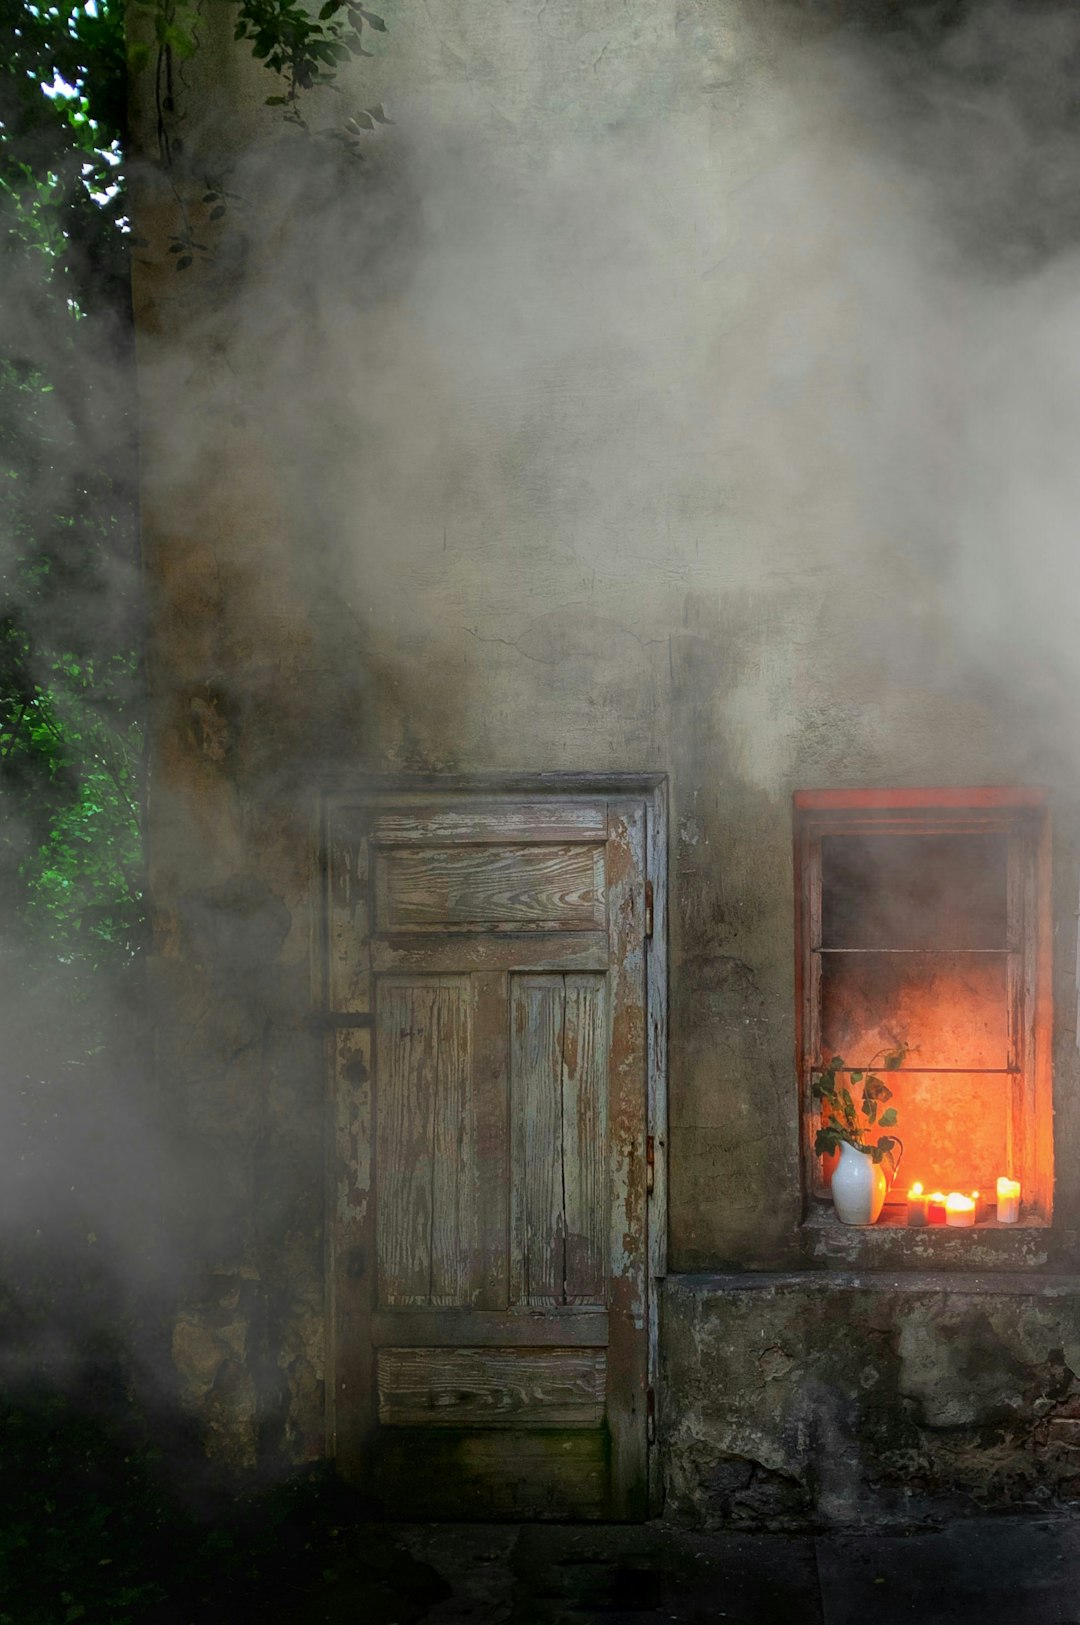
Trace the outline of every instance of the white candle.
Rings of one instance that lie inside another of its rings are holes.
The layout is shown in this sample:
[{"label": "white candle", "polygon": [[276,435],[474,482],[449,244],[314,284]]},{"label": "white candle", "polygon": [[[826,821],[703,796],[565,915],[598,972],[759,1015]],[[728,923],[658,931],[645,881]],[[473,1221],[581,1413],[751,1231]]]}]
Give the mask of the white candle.
[{"label": "white candle", "polygon": [[946,1197],[946,1225],[956,1227],[972,1227],[975,1223],[975,1203],[972,1198],[957,1192],[950,1192]]},{"label": "white candle", "polygon": [[997,1179],[997,1218],[1000,1223],[1013,1224],[1018,1222],[1020,1210],[1020,1181],[1003,1176]]}]

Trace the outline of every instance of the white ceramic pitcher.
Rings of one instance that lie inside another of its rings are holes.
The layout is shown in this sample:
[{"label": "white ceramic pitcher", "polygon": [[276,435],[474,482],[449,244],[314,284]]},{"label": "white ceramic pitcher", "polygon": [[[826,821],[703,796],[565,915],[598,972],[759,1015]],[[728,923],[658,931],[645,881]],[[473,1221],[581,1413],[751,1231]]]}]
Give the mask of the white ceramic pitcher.
[{"label": "white ceramic pitcher", "polygon": [[881,1213],[887,1189],[887,1180],[881,1165],[875,1162],[868,1151],[863,1151],[845,1142],[841,1142],[839,1148],[839,1161],[833,1173],[831,1188],[836,1215],[844,1224],[865,1226],[874,1224]]}]

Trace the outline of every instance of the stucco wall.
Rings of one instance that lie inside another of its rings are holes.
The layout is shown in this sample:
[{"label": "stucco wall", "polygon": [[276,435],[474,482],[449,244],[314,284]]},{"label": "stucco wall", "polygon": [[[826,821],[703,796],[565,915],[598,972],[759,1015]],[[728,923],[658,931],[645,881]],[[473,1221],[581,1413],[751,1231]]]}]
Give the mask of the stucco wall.
[{"label": "stucco wall", "polygon": [[[302,1456],[321,1449],[321,1041],[305,1029],[313,913],[312,792],[320,781],[379,772],[666,771],[671,794],[670,1268],[772,1271],[804,1263],[793,1044],[791,793],[805,786],[1043,782],[1054,790],[1057,986],[1058,1247],[1067,1268],[1080,1194],[1075,1040],[1076,756],[1057,626],[990,517],[980,531],[969,440],[992,301],[954,320],[966,266],[941,251],[933,197],[900,169],[867,96],[850,92],[849,61],[820,54],[829,29],[730,1],[528,6],[476,0],[433,11],[394,2],[378,59],[363,65],[360,105],[383,99],[396,121],[372,140],[364,177],[299,142],[257,103],[265,88],[227,43],[190,69],[182,111],[193,169],[231,173],[237,196],[208,256],[178,275],[160,250],[172,218],[167,194],[148,172],[141,215],[152,246],[138,272],[146,557],[151,600],[154,741],[150,831],[160,1063],[171,1084],[188,1222],[192,1312],[178,1330],[177,1359],[190,1397],[221,1412],[233,1454]],[[681,1341],[669,1367],[687,1384],[694,1361]]]}]

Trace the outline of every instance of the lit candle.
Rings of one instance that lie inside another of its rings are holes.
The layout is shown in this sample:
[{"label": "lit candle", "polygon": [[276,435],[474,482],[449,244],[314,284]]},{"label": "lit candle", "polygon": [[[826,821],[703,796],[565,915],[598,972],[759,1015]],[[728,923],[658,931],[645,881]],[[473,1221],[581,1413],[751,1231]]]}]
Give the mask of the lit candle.
[{"label": "lit candle", "polygon": [[973,1198],[957,1192],[950,1192],[946,1198],[946,1224],[955,1227],[973,1227],[975,1222],[975,1202]]},{"label": "lit candle", "polygon": [[907,1195],[907,1226],[912,1227],[924,1227],[927,1223],[927,1209],[928,1199],[923,1189],[921,1182],[916,1182],[909,1189]]},{"label": "lit candle", "polygon": [[1000,1223],[1012,1224],[1018,1222],[1020,1209],[1020,1185],[1019,1181],[1003,1176],[997,1179],[997,1218]]},{"label": "lit candle", "polygon": [[946,1221],[946,1197],[941,1191],[930,1194],[927,1200],[927,1224],[931,1226],[938,1225],[944,1225]]}]

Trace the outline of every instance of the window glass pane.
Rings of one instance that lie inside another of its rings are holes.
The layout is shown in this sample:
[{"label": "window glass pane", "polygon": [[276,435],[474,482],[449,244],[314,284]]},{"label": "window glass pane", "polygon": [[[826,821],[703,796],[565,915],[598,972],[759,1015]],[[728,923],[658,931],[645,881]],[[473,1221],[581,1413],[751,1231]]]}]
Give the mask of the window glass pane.
[{"label": "window glass pane", "polygon": [[901,1042],[912,1049],[907,1066],[1004,1069],[1008,1065],[1007,998],[1007,955],[1003,953],[970,954],[913,952],[909,953],[822,953],[821,1026],[823,1060],[839,1053],[850,1066],[863,1067]]},{"label": "window glass pane", "polygon": [[898,1115],[897,1128],[884,1131],[901,1139],[904,1147],[897,1177],[888,1200],[902,1200],[910,1184],[920,1180],[928,1192],[934,1190],[990,1193],[992,1201],[997,1177],[1008,1169],[1009,1124],[1012,1080],[999,1074],[910,1073],[888,1077]]},{"label": "window glass pane", "polygon": [[1007,940],[1007,836],[995,834],[869,835],[824,836],[822,840],[822,946],[832,948],[1004,948]]}]

